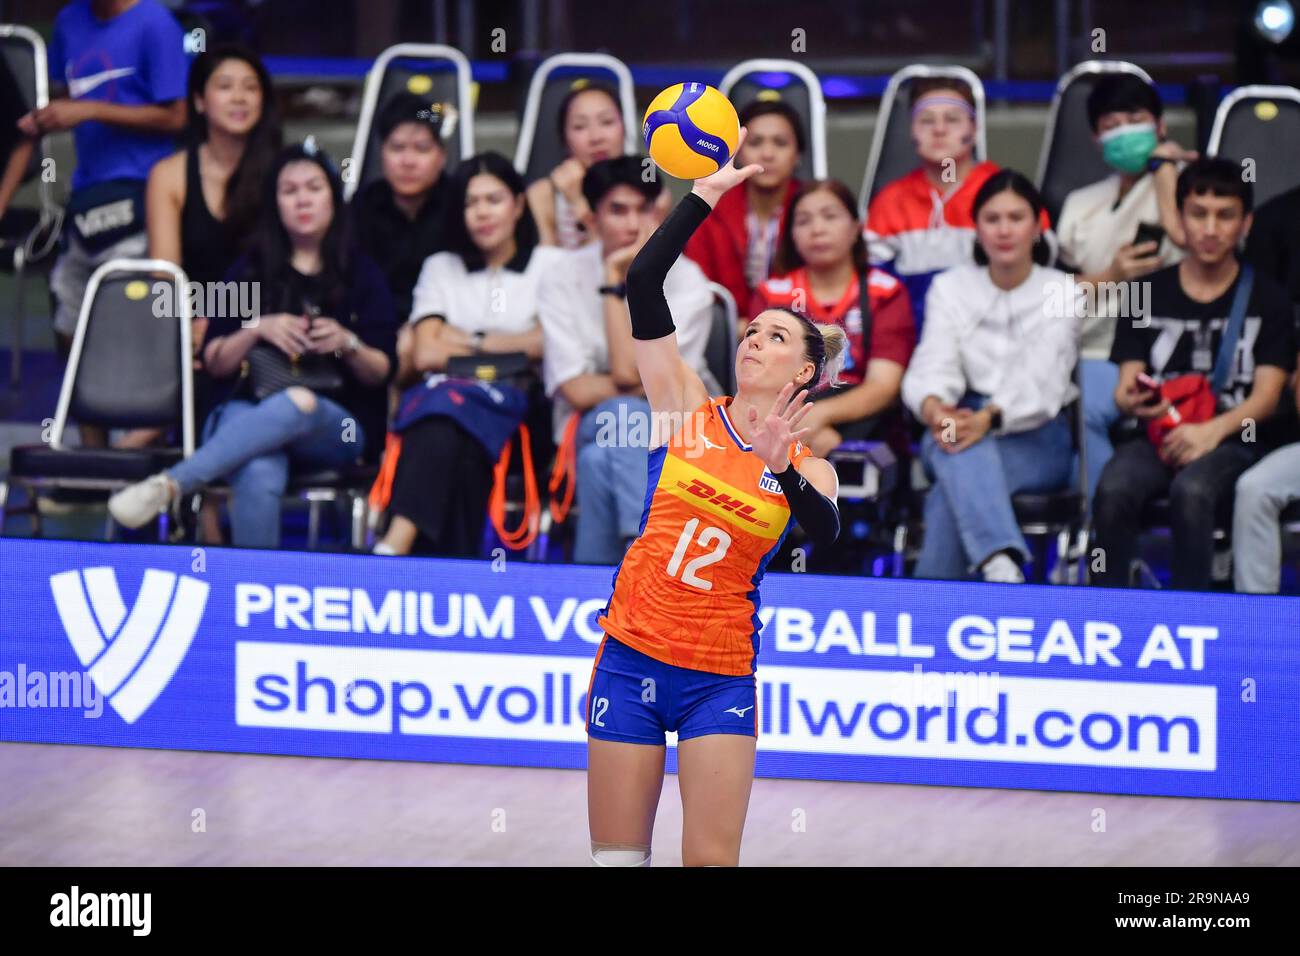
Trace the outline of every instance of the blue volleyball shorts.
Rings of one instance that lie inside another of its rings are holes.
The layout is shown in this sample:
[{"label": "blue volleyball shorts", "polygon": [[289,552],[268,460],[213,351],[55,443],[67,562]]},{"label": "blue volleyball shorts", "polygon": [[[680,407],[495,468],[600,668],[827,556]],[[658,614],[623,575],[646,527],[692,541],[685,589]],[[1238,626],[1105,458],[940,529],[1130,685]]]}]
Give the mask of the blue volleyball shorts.
[{"label": "blue volleyball shorts", "polygon": [[658,661],[606,635],[597,654],[588,697],[587,734],[601,740],[664,746],[666,732],[675,731],[679,741],[712,734],[733,734],[758,737],[756,675],[728,676],[679,667]]}]

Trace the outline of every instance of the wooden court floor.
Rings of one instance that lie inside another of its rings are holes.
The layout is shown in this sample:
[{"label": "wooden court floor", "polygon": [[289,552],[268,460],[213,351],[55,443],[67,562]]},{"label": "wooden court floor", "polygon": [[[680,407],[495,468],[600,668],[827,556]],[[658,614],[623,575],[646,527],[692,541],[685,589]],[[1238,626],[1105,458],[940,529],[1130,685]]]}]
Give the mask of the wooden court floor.
[{"label": "wooden court floor", "polygon": [[[308,865],[576,866],[588,864],[584,773],[579,771],[5,743],[0,744],[0,865]],[[1299,804],[922,786],[757,779],[753,790],[742,855],[743,865],[920,866],[1300,865],[1300,808]],[[666,779],[653,847],[655,865],[680,865],[681,811],[675,776]]]}]

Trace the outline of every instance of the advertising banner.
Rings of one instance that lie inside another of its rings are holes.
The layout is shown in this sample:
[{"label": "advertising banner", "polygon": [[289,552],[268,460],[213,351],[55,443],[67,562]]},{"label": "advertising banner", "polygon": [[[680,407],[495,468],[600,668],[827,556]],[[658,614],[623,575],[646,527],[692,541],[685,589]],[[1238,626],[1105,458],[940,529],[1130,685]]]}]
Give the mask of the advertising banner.
[{"label": "advertising banner", "polygon": [[[0,539],[0,740],[573,768],[584,767],[586,694],[612,574],[610,568],[289,552]],[[1300,598],[772,574],[761,585],[757,772],[761,776],[1274,800],[1300,800]]]}]

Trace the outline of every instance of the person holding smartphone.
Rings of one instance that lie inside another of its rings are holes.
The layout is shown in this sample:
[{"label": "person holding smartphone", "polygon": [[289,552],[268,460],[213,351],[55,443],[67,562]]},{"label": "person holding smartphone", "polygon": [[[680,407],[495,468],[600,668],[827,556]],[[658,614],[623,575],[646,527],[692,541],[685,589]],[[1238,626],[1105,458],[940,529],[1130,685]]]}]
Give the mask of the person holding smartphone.
[{"label": "person holding smartphone", "polygon": [[[1104,557],[1104,566],[1095,570],[1094,583],[1126,587],[1137,548],[1143,509],[1151,500],[1168,495],[1172,537],[1171,582],[1175,589],[1204,590],[1212,584],[1215,526],[1230,513],[1238,477],[1285,438],[1274,413],[1297,356],[1291,305],[1285,290],[1265,274],[1256,271],[1241,313],[1240,330],[1208,420],[1184,420],[1159,437],[1159,447],[1147,433],[1119,445],[1102,471],[1093,505],[1096,546]],[[1250,230],[1253,189],[1232,160],[1216,157],[1197,160],[1180,173],[1176,194],[1188,243],[1188,255],[1178,264],[1151,274],[1150,316],[1118,322],[1111,357],[1120,369],[1113,400],[1121,413],[1147,424],[1169,413],[1171,404],[1161,393],[1169,381],[1196,373],[1212,381],[1244,272],[1234,253],[1240,240]]]},{"label": "person holding smartphone", "polygon": [[227,385],[227,397],[207,416],[201,445],[187,460],[118,492],[108,502],[110,514],[123,527],[139,527],[207,485],[223,479],[230,483],[231,540],[236,547],[279,547],[281,504],[291,470],[333,469],[377,460],[385,432],[386,386],[395,366],[396,315],[381,268],[352,242],[347,208],[342,204],[342,181],[333,162],[309,139],[301,145],[289,147],[277,156],[267,176],[259,225],[249,252],[232,265],[226,281],[261,283],[264,313],[249,322],[232,315],[213,316],[202,358],[215,383]]},{"label": "person holding smartphone", "polygon": [[1112,396],[1118,383],[1118,368],[1108,360],[1117,322],[1132,317],[1117,315],[1119,303],[1130,300],[1107,294],[1107,285],[1135,281],[1182,259],[1185,240],[1174,200],[1175,182],[1181,163],[1197,157],[1168,138],[1159,94],[1153,86],[1132,73],[1110,73],[1100,78],[1088,96],[1086,107],[1094,139],[1112,173],[1103,179],[1070,192],[1065,200],[1059,220],[1060,268],[1075,273],[1078,284],[1097,293],[1088,299],[1081,339],[1080,375],[1083,393],[1089,501],[1093,499],[1102,469],[1113,453],[1110,431],[1122,415]]}]

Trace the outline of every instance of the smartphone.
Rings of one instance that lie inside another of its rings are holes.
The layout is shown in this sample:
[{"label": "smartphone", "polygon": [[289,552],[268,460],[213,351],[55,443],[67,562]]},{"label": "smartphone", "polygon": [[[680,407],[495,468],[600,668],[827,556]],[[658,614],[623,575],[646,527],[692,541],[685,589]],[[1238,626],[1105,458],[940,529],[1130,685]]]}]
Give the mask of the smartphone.
[{"label": "smartphone", "polygon": [[1142,388],[1153,392],[1152,397],[1142,404],[1151,405],[1160,402],[1160,383],[1150,376],[1145,373],[1138,373],[1137,378],[1137,384]]},{"label": "smartphone", "polygon": [[1134,245],[1138,245],[1149,242],[1157,242],[1157,254],[1159,251],[1159,245],[1162,241],[1166,233],[1164,228],[1158,224],[1142,222],[1138,225],[1134,241]]}]

